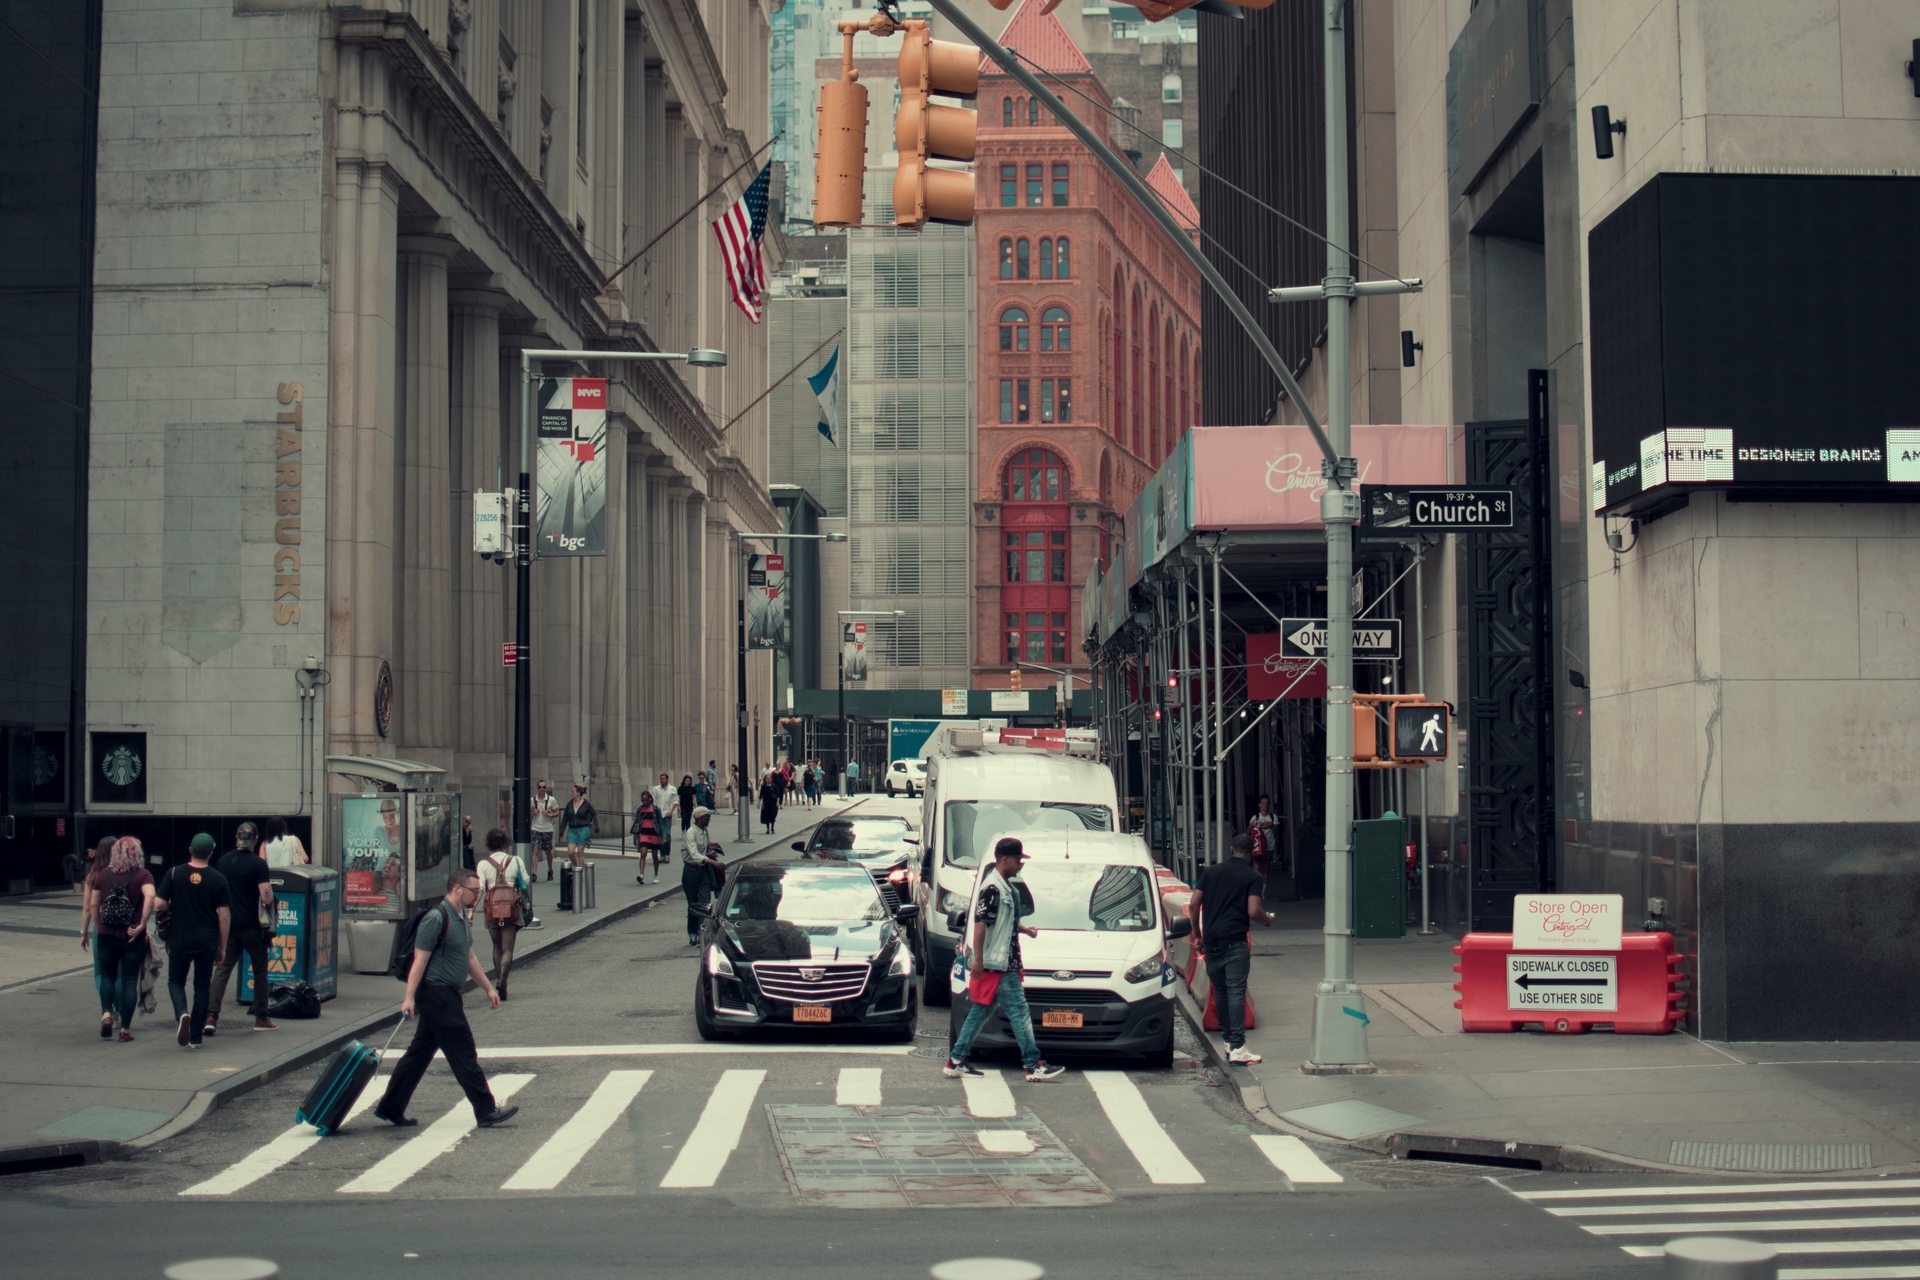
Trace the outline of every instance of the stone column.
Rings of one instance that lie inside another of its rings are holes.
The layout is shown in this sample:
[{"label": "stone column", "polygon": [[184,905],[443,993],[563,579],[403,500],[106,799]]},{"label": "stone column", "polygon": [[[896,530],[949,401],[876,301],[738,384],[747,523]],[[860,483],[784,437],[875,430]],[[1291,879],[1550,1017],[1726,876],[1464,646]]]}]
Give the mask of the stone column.
[{"label": "stone column", "polygon": [[688,489],[676,488],[671,492],[668,502],[667,554],[663,563],[668,580],[663,595],[668,633],[666,637],[668,684],[671,691],[669,732],[663,744],[669,758],[666,767],[673,769],[676,784],[680,770],[684,770],[688,743],[690,691],[685,678],[689,665],[685,651],[689,577],[688,516]]},{"label": "stone column", "polygon": [[649,474],[648,536],[649,550],[648,633],[651,674],[649,704],[649,772],[656,775],[662,767],[671,767],[668,758],[672,713],[671,680],[671,647],[668,621],[671,608],[671,577],[669,527],[670,511],[668,474]]},{"label": "stone column", "polygon": [[648,457],[637,433],[630,436],[627,478],[628,507],[624,529],[628,549],[625,611],[627,642],[625,655],[627,675],[627,732],[626,753],[631,775],[646,785],[653,785],[649,720],[652,699],[650,622],[651,549],[649,535],[651,513],[650,488],[647,476]]},{"label": "stone column", "polygon": [[[619,260],[623,262],[641,248],[650,236],[647,213],[648,191],[646,167],[648,151],[647,74],[644,58],[645,32],[643,19],[637,14],[630,14],[624,30],[624,58],[622,130],[621,199],[622,232]],[[634,282],[645,279],[638,263],[617,283],[630,302],[630,314],[641,314],[632,303],[643,298],[645,291]]]},{"label": "stone column", "polygon": [[[672,167],[668,162],[668,137],[665,72],[662,64],[647,64],[645,75],[645,110],[644,117],[646,181],[647,192],[643,244],[670,221]],[[670,267],[662,251],[672,246],[670,237],[633,269],[644,274],[646,289],[644,314],[652,333],[663,334],[664,311]]]},{"label": "stone column", "polygon": [[427,749],[448,756],[431,762],[449,765],[453,740],[453,585],[450,534],[450,453],[447,265],[458,244],[439,236],[403,236],[399,238],[401,355],[396,438],[398,578],[394,600],[397,660],[395,664],[395,736],[411,750]]},{"label": "stone column", "polygon": [[481,560],[471,549],[473,494],[502,487],[499,320],[506,298],[500,293],[481,290],[450,291],[450,500],[449,521],[453,595],[454,701],[453,705],[455,768],[462,781],[501,781],[510,775],[505,717],[504,672],[501,662],[512,567]]}]

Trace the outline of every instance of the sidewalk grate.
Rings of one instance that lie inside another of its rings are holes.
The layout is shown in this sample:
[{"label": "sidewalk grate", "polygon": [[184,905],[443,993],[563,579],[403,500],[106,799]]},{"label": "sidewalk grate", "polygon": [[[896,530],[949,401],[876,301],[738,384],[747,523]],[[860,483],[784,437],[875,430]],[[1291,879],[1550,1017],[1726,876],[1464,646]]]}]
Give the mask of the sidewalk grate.
[{"label": "sidewalk grate", "polygon": [[1423,1119],[1356,1099],[1350,1099],[1283,1112],[1282,1118],[1343,1140],[1352,1140],[1424,1123]]},{"label": "sidewalk grate", "polygon": [[1871,1168],[1870,1144],[1790,1144],[1770,1143],[1748,1144],[1709,1142],[1675,1141],[1671,1147],[1669,1163],[1696,1168],[1748,1172],[1811,1173]]}]

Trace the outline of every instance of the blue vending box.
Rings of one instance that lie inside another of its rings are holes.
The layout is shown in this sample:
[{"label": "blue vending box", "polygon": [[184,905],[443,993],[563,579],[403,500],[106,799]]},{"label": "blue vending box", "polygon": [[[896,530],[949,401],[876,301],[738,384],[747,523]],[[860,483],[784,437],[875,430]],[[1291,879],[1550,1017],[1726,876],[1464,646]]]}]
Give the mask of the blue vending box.
[{"label": "blue vending box", "polygon": [[[269,983],[310,983],[322,1000],[333,998],[338,991],[337,935],[339,912],[339,872],[329,867],[304,866],[272,870],[272,880],[278,908],[277,930],[268,945]],[[250,1001],[253,997],[251,961],[243,956],[240,967],[238,1000]]]}]

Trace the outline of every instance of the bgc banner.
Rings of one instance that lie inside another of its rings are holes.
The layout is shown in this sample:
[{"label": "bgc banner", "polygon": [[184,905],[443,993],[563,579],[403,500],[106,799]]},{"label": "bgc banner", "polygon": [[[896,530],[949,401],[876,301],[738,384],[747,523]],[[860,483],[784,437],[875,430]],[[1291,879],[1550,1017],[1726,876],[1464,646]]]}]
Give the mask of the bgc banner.
[{"label": "bgc banner", "polygon": [[748,646],[753,649],[787,649],[790,645],[787,580],[783,554],[750,554],[748,558],[748,591],[747,600]]},{"label": "bgc banner", "polygon": [[600,556],[605,554],[607,380],[588,378],[542,378],[536,396],[537,427],[537,554],[544,556]]}]

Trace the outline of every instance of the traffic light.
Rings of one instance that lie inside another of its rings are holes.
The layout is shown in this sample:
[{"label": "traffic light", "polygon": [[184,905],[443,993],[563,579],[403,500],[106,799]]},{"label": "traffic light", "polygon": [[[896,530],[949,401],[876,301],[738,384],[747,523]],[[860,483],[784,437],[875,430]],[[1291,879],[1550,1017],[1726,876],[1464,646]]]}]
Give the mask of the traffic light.
[{"label": "traffic light", "polygon": [[1015,692],[1019,692],[1023,690],[1022,678],[1022,672],[1020,668],[1016,667],[1010,671],[1010,679],[1009,690]]},{"label": "traffic light", "polygon": [[932,104],[929,94],[971,97],[977,93],[979,52],[970,46],[933,40],[925,21],[911,20],[902,24],[903,46],[898,63],[900,103],[894,134],[900,162],[894,185],[895,225],[917,229],[930,220],[952,223],[971,223],[974,209],[974,180],[972,174],[927,166],[929,157],[971,161],[976,149],[976,113],[970,109]]},{"label": "traffic light", "polygon": [[1377,711],[1374,703],[1356,701],[1352,708],[1354,730],[1352,760],[1357,763],[1370,762],[1378,759],[1377,740]]},{"label": "traffic light", "polygon": [[1394,760],[1445,760],[1449,753],[1451,708],[1445,703],[1407,703],[1394,703],[1390,709],[1391,725],[1391,755]]},{"label": "traffic light", "polygon": [[863,221],[863,192],[869,99],[866,87],[859,82],[852,60],[853,24],[843,24],[844,46],[842,80],[822,84],[819,108],[813,221],[816,227],[857,227]]}]

